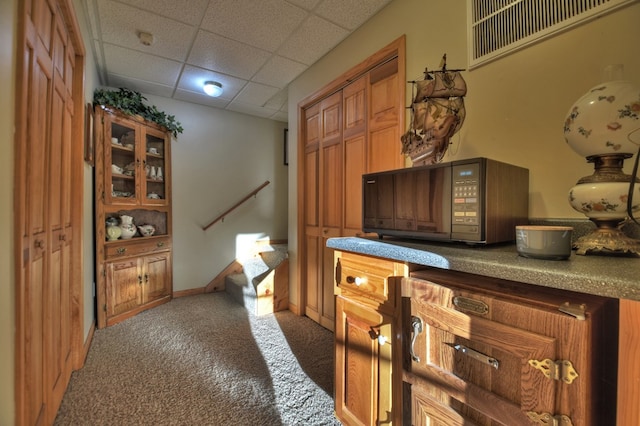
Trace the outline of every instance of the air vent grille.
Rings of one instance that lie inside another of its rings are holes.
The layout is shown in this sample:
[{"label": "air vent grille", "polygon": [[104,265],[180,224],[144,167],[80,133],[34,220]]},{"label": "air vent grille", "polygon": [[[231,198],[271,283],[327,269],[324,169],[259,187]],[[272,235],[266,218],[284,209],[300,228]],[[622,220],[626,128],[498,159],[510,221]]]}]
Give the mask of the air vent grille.
[{"label": "air vent grille", "polygon": [[474,67],[521,48],[533,42],[625,5],[638,0],[468,0],[468,9],[470,42],[469,44],[470,68]]}]

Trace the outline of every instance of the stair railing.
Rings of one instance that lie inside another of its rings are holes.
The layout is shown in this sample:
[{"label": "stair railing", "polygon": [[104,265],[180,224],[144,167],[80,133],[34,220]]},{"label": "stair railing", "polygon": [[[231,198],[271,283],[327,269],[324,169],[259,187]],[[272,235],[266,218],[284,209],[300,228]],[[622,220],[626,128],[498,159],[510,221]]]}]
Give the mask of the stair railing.
[{"label": "stair railing", "polygon": [[255,189],[241,200],[219,216],[207,225],[203,227],[204,232],[205,231],[219,221],[223,221],[226,216],[234,210],[252,197],[253,197],[261,190],[265,187],[271,183],[268,180]]}]

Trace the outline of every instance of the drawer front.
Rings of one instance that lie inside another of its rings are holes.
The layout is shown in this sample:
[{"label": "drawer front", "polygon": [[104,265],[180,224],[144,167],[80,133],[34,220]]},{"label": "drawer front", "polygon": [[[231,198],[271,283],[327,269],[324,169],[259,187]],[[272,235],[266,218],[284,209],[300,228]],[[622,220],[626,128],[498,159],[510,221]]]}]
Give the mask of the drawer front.
[{"label": "drawer front", "polygon": [[171,240],[167,237],[165,238],[141,238],[138,240],[121,240],[111,243],[106,243],[106,259],[109,260],[126,257],[143,255],[151,253],[169,251],[171,248]]},{"label": "drawer front", "polygon": [[336,263],[336,285],[342,290],[346,290],[366,297],[372,299],[381,303],[388,302],[395,305],[395,291],[390,291],[390,287],[389,277],[403,275],[399,268],[403,267],[392,261],[347,253],[341,253],[337,256]]}]

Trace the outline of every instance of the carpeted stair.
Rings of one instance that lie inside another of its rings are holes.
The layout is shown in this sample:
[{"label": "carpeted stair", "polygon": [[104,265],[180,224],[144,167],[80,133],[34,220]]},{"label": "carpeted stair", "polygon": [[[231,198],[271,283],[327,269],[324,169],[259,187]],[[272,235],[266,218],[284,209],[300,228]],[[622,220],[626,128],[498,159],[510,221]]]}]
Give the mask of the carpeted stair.
[{"label": "carpeted stair", "polygon": [[250,312],[256,315],[262,315],[288,309],[288,271],[289,267],[287,245],[264,245],[253,257],[241,261],[244,272],[225,276],[225,291],[232,296],[235,301],[243,306]]}]

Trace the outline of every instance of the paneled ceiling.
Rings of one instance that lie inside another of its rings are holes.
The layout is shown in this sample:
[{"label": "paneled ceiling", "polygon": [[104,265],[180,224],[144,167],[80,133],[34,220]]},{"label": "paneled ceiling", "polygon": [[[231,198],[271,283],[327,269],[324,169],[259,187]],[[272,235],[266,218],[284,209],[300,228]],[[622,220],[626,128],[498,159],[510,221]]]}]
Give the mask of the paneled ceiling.
[{"label": "paneled ceiling", "polygon": [[[101,86],[124,87],[144,93],[230,110],[280,121],[287,121],[287,87],[289,83],[374,15],[393,0],[85,0],[86,12],[93,41],[92,47],[98,70]],[[217,98],[208,97],[201,88],[208,79],[223,85],[223,94]],[[142,43],[140,33],[152,34],[150,45]]]}]

